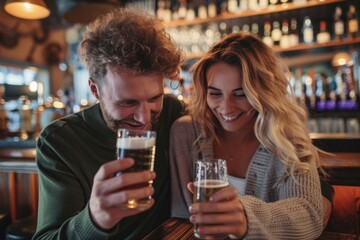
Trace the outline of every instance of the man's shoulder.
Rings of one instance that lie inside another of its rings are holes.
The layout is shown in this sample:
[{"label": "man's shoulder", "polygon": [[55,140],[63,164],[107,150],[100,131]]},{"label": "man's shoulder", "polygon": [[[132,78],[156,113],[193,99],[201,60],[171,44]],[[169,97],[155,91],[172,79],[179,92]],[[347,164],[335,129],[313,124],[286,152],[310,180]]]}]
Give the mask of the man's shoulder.
[{"label": "man's shoulder", "polygon": [[165,96],[164,94],[163,107],[160,119],[162,122],[162,120],[166,122],[171,124],[178,118],[184,115],[185,113],[185,105],[180,101],[174,95],[170,94],[166,94]]},{"label": "man's shoulder", "polygon": [[172,94],[165,94],[164,97],[164,107],[171,107],[184,108],[184,104],[179,100],[178,100],[176,96]]},{"label": "man's shoulder", "polygon": [[41,136],[45,137],[54,132],[61,131],[61,132],[66,131],[65,129],[73,124],[76,124],[82,121],[81,117],[79,113],[75,113],[59,119],[58,119],[54,121],[42,129]]}]

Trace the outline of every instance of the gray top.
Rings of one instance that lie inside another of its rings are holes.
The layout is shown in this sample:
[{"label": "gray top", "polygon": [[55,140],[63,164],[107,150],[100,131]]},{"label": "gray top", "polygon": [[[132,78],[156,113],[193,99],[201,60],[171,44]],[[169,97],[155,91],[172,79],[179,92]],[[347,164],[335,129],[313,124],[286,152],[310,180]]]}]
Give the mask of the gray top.
[{"label": "gray top", "polygon": [[[244,207],[248,222],[248,229],[245,239],[315,239],[319,237],[323,229],[323,212],[321,190],[319,176],[314,162],[312,162],[310,170],[307,174],[294,177],[296,178],[287,177],[275,187],[274,186],[279,180],[284,179],[286,170],[284,164],[273,156],[265,147],[260,145],[253,157],[249,166],[246,176],[245,196],[238,196]],[[171,213],[172,217],[189,218],[188,208],[192,200],[192,196],[186,186],[188,182],[192,181],[193,162],[197,157],[192,154],[193,144],[200,131],[195,127],[189,116],[184,116],[176,121],[173,125],[171,130],[170,147],[172,200]],[[206,137],[203,133],[201,137],[202,154],[205,159],[213,158],[213,143],[206,143]]]}]

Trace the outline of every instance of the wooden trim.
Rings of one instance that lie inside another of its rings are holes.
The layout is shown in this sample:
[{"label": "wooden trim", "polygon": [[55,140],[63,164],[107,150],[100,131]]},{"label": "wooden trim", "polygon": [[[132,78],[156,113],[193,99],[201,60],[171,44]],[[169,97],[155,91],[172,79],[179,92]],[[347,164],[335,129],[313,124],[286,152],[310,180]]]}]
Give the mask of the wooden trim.
[{"label": "wooden trim", "polygon": [[37,214],[38,200],[38,179],[37,174],[32,173],[31,175],[30,173],[30,197],[32,212],[33,215],[35,215]]},{"label": "wooden trim", "polygon": [[13,223],[17,218],[17,188],[16,173],[14,172],[9,172],[9,189],[10,193],[9,197],[11,218]]}]

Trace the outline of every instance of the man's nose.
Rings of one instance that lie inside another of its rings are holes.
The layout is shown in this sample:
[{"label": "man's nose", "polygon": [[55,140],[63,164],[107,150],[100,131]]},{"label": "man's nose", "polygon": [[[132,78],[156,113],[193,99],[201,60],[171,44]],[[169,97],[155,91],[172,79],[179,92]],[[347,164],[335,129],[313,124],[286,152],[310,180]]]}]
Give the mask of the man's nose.
[{"label": "man's nose", "polygon": [[148,103],[141,103],[138,107],[134,115],[134,119],[139,122],[143,124],[146,124],[150,122],[151,120],[151,109]]}]

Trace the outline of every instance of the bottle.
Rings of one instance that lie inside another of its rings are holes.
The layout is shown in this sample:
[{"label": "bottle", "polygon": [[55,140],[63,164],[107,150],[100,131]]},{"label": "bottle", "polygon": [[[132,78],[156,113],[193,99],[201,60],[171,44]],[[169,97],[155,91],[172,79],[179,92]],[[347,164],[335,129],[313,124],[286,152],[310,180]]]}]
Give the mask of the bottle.
[{"label": "bottle", "polygon": [[281,0],[279,1],[283,4],[289,3],[291,1],[289,0]]},{"label": "bottle", "polygon": [[249,10],[259,10],[259,5],[257,0],[249,0],[248,4]]},{"label": "bottle", "polygon": [[216,1],[214,0],[210,0],[208,3],[208,16],[211,17],[215,17],[217,14],[217,8]]},{"label": "bottle", "polygon": [[245,32],[250,32],[250,26],[248,24],[244,24],[242,27],[242,31]]},{"label": "bottle", "polygon": [[278,1],[280,0],[269,0],[270,5],[272,6],[278,4]]},{"label": "bottle", "polygon": [[31,102],[28,97],[29,96],[22,95],[18,100],[18,108],[20,119],[20,132],[19,130],[20,135],[20,139],[25,140],[30,138],[31,137],[32,129],[32,107]]},{"label": "bottle", "polygon": [[189,0],[187,3],[187,7],[186,20],[190,21],[195,19],[195,12],[194,5],[192,0]]},{"label": "bottle", "polygon": [[259,0],[259,8],[262,9],[266,9],[267,8],[269,3],[268,0]]},{"label": "bottle", "polygon": [[238,10],[238,4],[237,0],[228,0],[227,8],[228,6],[228,12],[233,13],[237,12]]},{"label": "bottle", "polygon": [[338,5],[335,9],[334,20],[334,34],[335,40],[339,40],[343,38],[344,32],[344,23],[341,16],[342,16],[342,10]]},{"label": "bottle", "polygon": [[289,26],[288,21],[287,19],[283,19],[282,24],[282,35],[280,41],[280,47],[283,48],[288,48],[289,46]]},{"label": "bottle", "polygon": [[290,21],[290,27],[288,41],[289,39],[289,47],[293,47],[298,45],[299,43],[299,36],[297,26],[297,20],[294,18],[293,17]]},{"label": "bottle", "polygon": [[178,16],[179,10],[179,1],[175,1],[172,5],[171,3],[171,19],[177,21],[175,20],[179,20],[179,14]]},{"label": "bottle", "polygon": [[314,37],[313,30],[313,26],[311,20],[309,16],[305,16],[304,21],[302,32],[303,34],[303,42],[309,44],[313,42]]},{"label": "bottle", "polygon": [[350,5],[349,8],[347,15],[347,19],[348,33],[349,38],[354,38],[357,36],[358,30],[358,20],[356,14],[356,10],[354,5]]},{"label": "bottle", "polygon": [[205,4],[205,0],[201,0],[198,8],[198,18],[202,19],[206,19],[208,17],[207,8]]},{"label": "bottle", "polygon": [[222,38],[226,37],[228,33],[227,32],[227,24],[225,22],[221,22],[219,25],[220,35],[221,33],[221,38]]},{"label": "bottle", "polygon": [[3,98],[4,93],[5,89],[5,88],[2,84],[0,87],[0,138],[5,138],[9,135],[8,124],[8,119],[7,112],[5,106],[5,101]]},{"label": "bottle", "polygon": [[164,12],[165,2],[163,1],[158,1],[158,5],[156,13],[156,15],[159,20],[163,20],[164,18]]},{"label": "bottle", "polygon": [[240,11],[247,11],[249,8],[248,4],[248,0],[240,0],[240,5],[239,3],[240,9]]},{"label": "bottle", "polygon": [[318,34],[317,35],[317,42],[320,43],[326,43],[330,41],[330,34],[327,30],[326,27],[326,23],[323,19],[321,22],[320,20],[320,30]]},{"label": "bottle", "polygon": [[185,19],[187,15],[187,9],[186,0],[181,0],[179,1],[180,3],[178,11],[178,15],[179,19]]},{"label": "bottle", "polygon": [[279,45],[280,43],[280,42],[282,35],[282,31],[280,29],[280,23],[278,21],[274,21],[273,24],[273,28],[271,32],[271,37],[274,43],[274,45]]},{"label": "bottle", "polygon": [[256,23],[252,23],[251,26],[251,32],[257,35],[258,35],[259,31],[259,25]]},{"label": "bottle", "polygon": [[166,22],[170,22],[172,17],[171,7],[171,3],[170,0],[166,0],[165,2],[165,6],[163,11],[164,11],[163,17],[163,21]]},{"label": "bottle", "polygon": [[265,21],[264,26],[263,42],[267,45],[271,47],[274,45],[273,42],[272,38],[271,37],[271,25],[269,21]]}]

